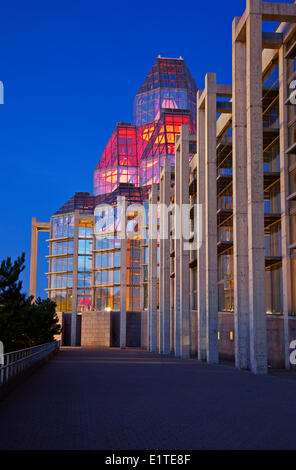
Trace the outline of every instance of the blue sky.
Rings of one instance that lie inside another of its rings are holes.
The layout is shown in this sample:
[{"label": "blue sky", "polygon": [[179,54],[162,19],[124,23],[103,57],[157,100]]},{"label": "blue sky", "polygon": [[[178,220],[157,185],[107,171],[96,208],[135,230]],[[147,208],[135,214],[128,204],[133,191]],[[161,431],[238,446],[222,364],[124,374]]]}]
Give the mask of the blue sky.
[{"label": "blue sky", "polygon": [[[165,2],[161,0],[156,3],[88,0],[61,0],[41,1],[3,0],[1,4],[0,27],[0,80],[4,83],[5,104],[0,106],[0,185],[1,201],[0,259],[10,255],[13,259],[25,250],[27,267],[23,275],[24,287],[28,292],[31,217],[36,216],[39,221],[48,221],[51,215],[77,191],[92,191],[93,170],[117,121],[132,121],[133,99],[158,54],[168,57],[184,57],[199,87],[203,88],[205,72],[216,72],[219,83],[231,83],[231,34],[233,17],[241,15],[245,7],[245,0],[210,1]],[[39,252],[37,290],[42,297],[48,281],[43,274],[47,269],[46,259],[48,233],[39,236]]]}]

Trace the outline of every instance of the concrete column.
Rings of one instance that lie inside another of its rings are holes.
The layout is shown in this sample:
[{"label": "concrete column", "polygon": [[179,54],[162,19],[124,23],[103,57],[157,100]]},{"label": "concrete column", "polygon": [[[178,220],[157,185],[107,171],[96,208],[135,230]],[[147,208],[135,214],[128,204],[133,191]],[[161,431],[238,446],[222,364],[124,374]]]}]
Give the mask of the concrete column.
[{"label": "concrete column", "polygon": [[79,229],[79,211],[76,210],[74,214],[74,239],[73,262],[73,268],[72,301],[71,327],[71,346],[77,346],[77,292],[78,270],[78,251]]},{"label": "concrete column", "polygon": [[[166,219],[167,217],[168,237],[164,240],[163,249],[163,318],[163,353],[168,355],[171,351],[171,323],[170,300],[171,299],[170,290],[171,283],[170,282],[170,216],[167,212]],[[163,197],[163,201],[167,208],[170,206],[170,199],[171,177],[171,162],[169,158],[167,158],[164,163]]]},{"label": "concrete column", "polygon": [[[92,240],[92,244],[91,263],[91,269],[90,278],[91,290],[90,288],[91,296],[91,310],[94,311],[95,309],[95,286],[94,288],[95,282],[95,270],[94,272],[95,266],[95,255],[94,251],[96,248],[96,237],[94,233],[93,232]],[[94,230],[93,230],[95,233],[95,217],[94,220]]]},{"label": "concrete column", "polygon": [[[173,277],[170,277],[170,352],[174,354],[175,346],[175,342],[174,344],[175,336],[175,319],[174,300],[175,299],[174,292],[174,281],[175,281]],[[170,276],[174,271],[174,259],[170,257]]]},{"label": "concrete column", "polygon": [[233,22],[233,69],[233,98],[232,102],[233,112],[233,200],[233,251],[234,273],[234,298],[235,310],[234,314],[235,330],[235,363],[237,368],[242,369],[248,369],[250,366],[249,339],[249,309],[248,280],[249,273],[248,264],[248,228],[247,224],[248,216],[247,169],[247,143],[246,145],[247,131],[246,100],[246,47],[245,43],[235,41],[236,27],[240,18],[235,18]]},{"label": "concrete column", "polygon": [[149,319],[149,350],[152,352],[157,352],[157,211],[158,189],[158,184],[152,184],[149,201],[149,243],[148,241],[149,249],[149,266],[148,264],[149,281],[148,313]]},{"label": "concrete column", "polygon": [[290,244],[290,228],[289,205],[287,198],[289,195],[289,160],[288,156],[285,152],[288,147],[288,110],[285,104],[287,97],[287,62],[285,58],[285,46],[282,46],[279,51],[279,109],[280,131],[280,166],[281,182],[281,209],[282,251],[283,306],[284,322],[285,359],[285,368],[290,369],[289,328],[289,315],[292,309],[291,274],[291,262],[289,246]]},{"label": "concrete column", "polygon": [[189,268],[190,256],[190,251],[185,244],[189,245],[189,236],[185,237],[187,231],[188,236],[190,232],[190,215],[189,180],[189,126],[182,125],[181,130],[180,147],[180,152],[179,156],[180,160],[180,216],[180,284],[180,306],[181,334],[181,358],[189,358],[190,354],[190,299],[189,295],[190,283],[190,272]]},{"label": "concrete column", "polygon": [[161,319],[160,326],[160,352],[167,355],[171,353],[171,331],[170,308],[170,235],[170,219],[168,210],[170,205],[171,164],[170,160],[168,157],[164,162],[164,166],[160,183],[160,202],[161,206],[160,217],[160,295],[160,315]]},{"label": "concrete column", "polygon": [[[37,218],[33,216],[31,224],[31,242],[30,265],[30,276],[29,295],[33,297],[34,302],[36,295],[36,288],[37,268],[37,264],[38,242],[38,231],[46,232],[50,232],[51,223],[45,222],[37,222]],[[49,278],[49,284],[50,282],[50,276]]]},{"label": "concrete column", "polygon": [[250,355],[251,369],[254,373],[261,374],[267,373],[267,354],[266,321],[265,271],[264,226],[264,203],[263,180],[263,131],[262,108],[262,16],[259,12],[262,6],[261,0],[248,0],[247,5],[250,13],[246,21],[246,39],[247,71],[246,75],[247,95],[247,176],[248,198],[248,230],[249,278],[249,304],[250,326]]},{"label": "concrete column", "polygon": [[33,296],[33,300],[35,299],[36,295],[36,290],[37,268],[37,258],[38,236],[37,221],[36,217],[32,217],[31,230],[31,247],[30,270],[30,281],[29,296]]},{"label": "concrete column", "polygon": [[144,309],[144,264],[145,247],[143,246],[145,241],[146,240],[141,239],[140,242],[140,311],[143,311]]},{"label": "concrete column", "polygon": [[174,226],[173,233],[175,257],[174,260],[174,275],[175,273],[174,282],[174,349],[176,357],[181,357],[181,316],[180,293],[180,235],[179,231],[180,223],[179,219],[180,197],[180,181],[181,177],[180,158],[180,143],[179,141],[180,137],[176,137],[175,156],[175,189],[174,212]]},{"label": "concrete column", "polygon": [[[197,250],[197,301],[198,323],[198,358],[201,362],[206,360],[206,292],[206,243],[205,236],[203,235],[203,239],[199,250]],[[205,111],[199,105],[199,100],[201,95],[201,91],[198,91],[197,98],[197,149],[197,204],[202,205],[202,222],[201,220],[203,234],[205,229]]]},{"label": "concrete column", "polygon": [[165,215],[162,210],[163,198],[163,168],[160,173],[159,195],[160,211],[159,231],[160,235],[159,246],[159,353],[163,354],[164,329],[163,320],[164,316],[163,315],[164,309],[163,298],[164,270],[163,272],[164,262],[163,252],[164,250],[164,243],[163,236],[164,222],[163,218]]},{"label": "concrete column", "polygon": [[[150,257],[151,249],[150,236],[149,229],[149,225],[148,227],[148,234],[149,232],[148,241],[148,298],[147,319],[147,347],[148,351],[151,351],[151,309],[152,285],[152,273],[150,265],[150,261],[151,255]],[[150,195],[149,198],[150,200]]]},{"label": "concrete column", "polygon": [[217,184],[216,179],[217,163],[216,140],[216,108],[217,104],[216,89],[216,74],[211,73],[206,75],[205,117],[205,213],[206,261],[206,297],[207,349],[207,363],[219,363],[218,334],[218,284],[217,280],[218,276],[217,269]]},{"label": "concrete column", "polygon": [[127,306],[126,308],[127,300],[127,245],[126,222],[126,206],[127,206],[125,197],[121,197],[117,199],[120,204],[121,216],[121,241],[120,264],[120,348],[125,350],[126,346],[126,336],[127,314]]}]

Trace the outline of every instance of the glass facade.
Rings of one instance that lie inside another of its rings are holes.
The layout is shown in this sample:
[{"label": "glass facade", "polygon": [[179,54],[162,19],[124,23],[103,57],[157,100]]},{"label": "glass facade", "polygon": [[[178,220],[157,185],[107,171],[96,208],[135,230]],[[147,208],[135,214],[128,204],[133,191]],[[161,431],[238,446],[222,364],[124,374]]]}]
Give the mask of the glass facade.
[{"label": "glass facade", "polygon": [[134,117],[136,125],[146,124],[159,119],[163,109],[185,109],[189,110],[195,120],[196,110],[196,95],[197,89],[196,84],[186,64],[182,58],[176,59],[169,59],[159,57],[155,62],[136,96],[134,106]]},{"label": "glass facade", "polygon": [[[76,283],[75,291],[77,295],[75,302],[77,312],[81,312],[90,309],[91,305],[91,269],[92,249],[93,223],[92,219],[88,220],[78,213],[57,216],[53,216],[51,220],[51,231],[49,265],[49,297],[53,299],[56,303],[58,312],[72,312],[73,302],[73,291],[74,283]],[[77,223],[78,229],[76,245],[77,247],[75,253],[75,223]]]},{"label": "glass facade", "polygon": [[[174,165],[175,142],[183,124],[189,126],[191,134],[196,134],[196,100],[197,86],[183,58],[171,59],[158,57],[149,72],[134,100],[134,124],[122,122],[117,124],[96,167],[94,174],[94,197],[87,193],[77,193],[59,209],[52,218],[50,247],[49,296],[57,302],[57,311],[70,312],[75,307],[78,313],[92,309],[99,311],[109,309],[113,311],[120,311],[120,285],[122,264],[120,215],[117,211],[117,197],[125,197],[127,205],[137,203],[146,204],[146,224],[148,228],[148,194],[151,184],[159,182],[161,168],[165,158],[169,156]],[[148,238],[143,246],[140,242],[140,235],[127,240],[126,259],[127,268],[126,299],[126,310],[136,312],[141,310],[141,297],[147,309],[148,273]],[[132,229],[137,223],[138,213],[128,214],[127,230]],[[73,291],[78,294],[74,303],[72,297]]]},{"label": "glass facade", "polygon": [[90,289],[91,267],[93,235],[93,220],[88,220],[83,219],[79,220],[78,231],[78,251],[77,274],[77,311],[80,312],[91,309],[91,293]]},{"label": "glass facade", "polygon": [[53,217],[51,223],[51,236],[52,240],[50,248],[49,265],[49,296],[57,303],[57,311],[62,312],[71,312],[72,310],[73,267],[74,243],[74,215],[72,214]]},{"label": "glass facade", "polygon": [[97,195],[111,193],[118,187],[120,183],[129,183],[138,186],[138,166],[137,143],[136,128],[130,125],[124,125],[118,124],[115,129],[105,149],[94,173],[94,194]]},{"label": "glass facade", "polygon": [[[95,310],[102,310],[109,308],[113,311],[120,310],[120,281],[121,261],[120,230],[120,219],[116,212],[117,196],[125,196],[130,203],[145,203],[151,184],[159,182],[161,168],[165,159],[169,156],[174,165],[175,139],[180,134],[182,125],[189,125],[191,135],[196,133],[196,100],[197,86],[183,58],[175,59],[159,58],[155,62],[135,98],[134,105],[134,125],[127,123],[118,123],[99,161],[94,174],[94,192],[96,203],[111,204],[114,208],[114,227],[100,227],[100,232],[96,230],[94,258],[94,288]],[[141,311],[140,299],[142,290],[144,308],[147,308],[148,272],[148,241],[140,246],[140,238],[127,241],[127,311]],[[105,215],[103,208],[96,212],[96,222]],[[146,189],[139,195],[135,188]],[[132,223],[135,214],[128,223]],[[114,235],[108,234],[109,229]],[[142,286],[140,281],[142,271]],[[146,203],[146,217],[148,209]]]},{"label": "glass facade", "polygon": [[[95,221],[96,227],[94,241],[95,239],[94,260],[94,288],[95,310],[100,311],[107,309],[114,311],[120,311],[120,277],[121,257],[120,218],[116,206],[110,208],[106,207],[97,208],[95,212]],[[102,225],[101,218],[105,218],[106,223]]]},{"label": "glass facade", "polygon": [[184,60],[180,59],[173,59],[157,58],[157,59],[136,96],[134,104],[134,125],[123,123],[117,125],[101,157],[94,174],[94,192],[95,196],[111,193],[122,183],[143,187],[159,182],[160,168],[163,164],[164,159],[169,155],[174,163],[175,138],[180,134],[181,124],[189,124],[191,134],[196,134],[196,100],[197,86]]}]

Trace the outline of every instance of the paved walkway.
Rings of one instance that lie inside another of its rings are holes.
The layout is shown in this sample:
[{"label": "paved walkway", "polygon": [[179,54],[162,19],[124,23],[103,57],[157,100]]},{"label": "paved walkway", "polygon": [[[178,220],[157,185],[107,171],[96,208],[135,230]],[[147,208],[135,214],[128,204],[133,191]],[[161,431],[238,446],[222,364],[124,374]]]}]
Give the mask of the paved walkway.
[{"label": "paved walkway", "polygon": [[194,360],[182,361],[132,350],[123,351],[117,350],[100,351],[80,349],[64,349],[53,359],[42,367],[0,403],[0,449],[150,449],[181,450],[204,449],[296,449],[295,431],[296,415],[295,399],[296,395],[296,381],[280,377],[257,377],[247,372],[239,372],[229,366],[207,366]]}]

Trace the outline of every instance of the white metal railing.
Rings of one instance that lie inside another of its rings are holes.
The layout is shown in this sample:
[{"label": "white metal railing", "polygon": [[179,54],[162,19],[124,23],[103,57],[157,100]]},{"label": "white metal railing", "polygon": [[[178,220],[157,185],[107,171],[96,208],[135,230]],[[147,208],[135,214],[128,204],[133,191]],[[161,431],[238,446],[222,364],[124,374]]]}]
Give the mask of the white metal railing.
[{"label": "white metal railing", "polygon": [[33,365],[37,363],[46,357],[54,351],[60,348],[60,341],[56,341],[54,342],[48,343],[12,352],[4,354],[2,362],[4,363],[0,366],[0,387],[6,383],[14,377],[18,376],[24,371]]}]

